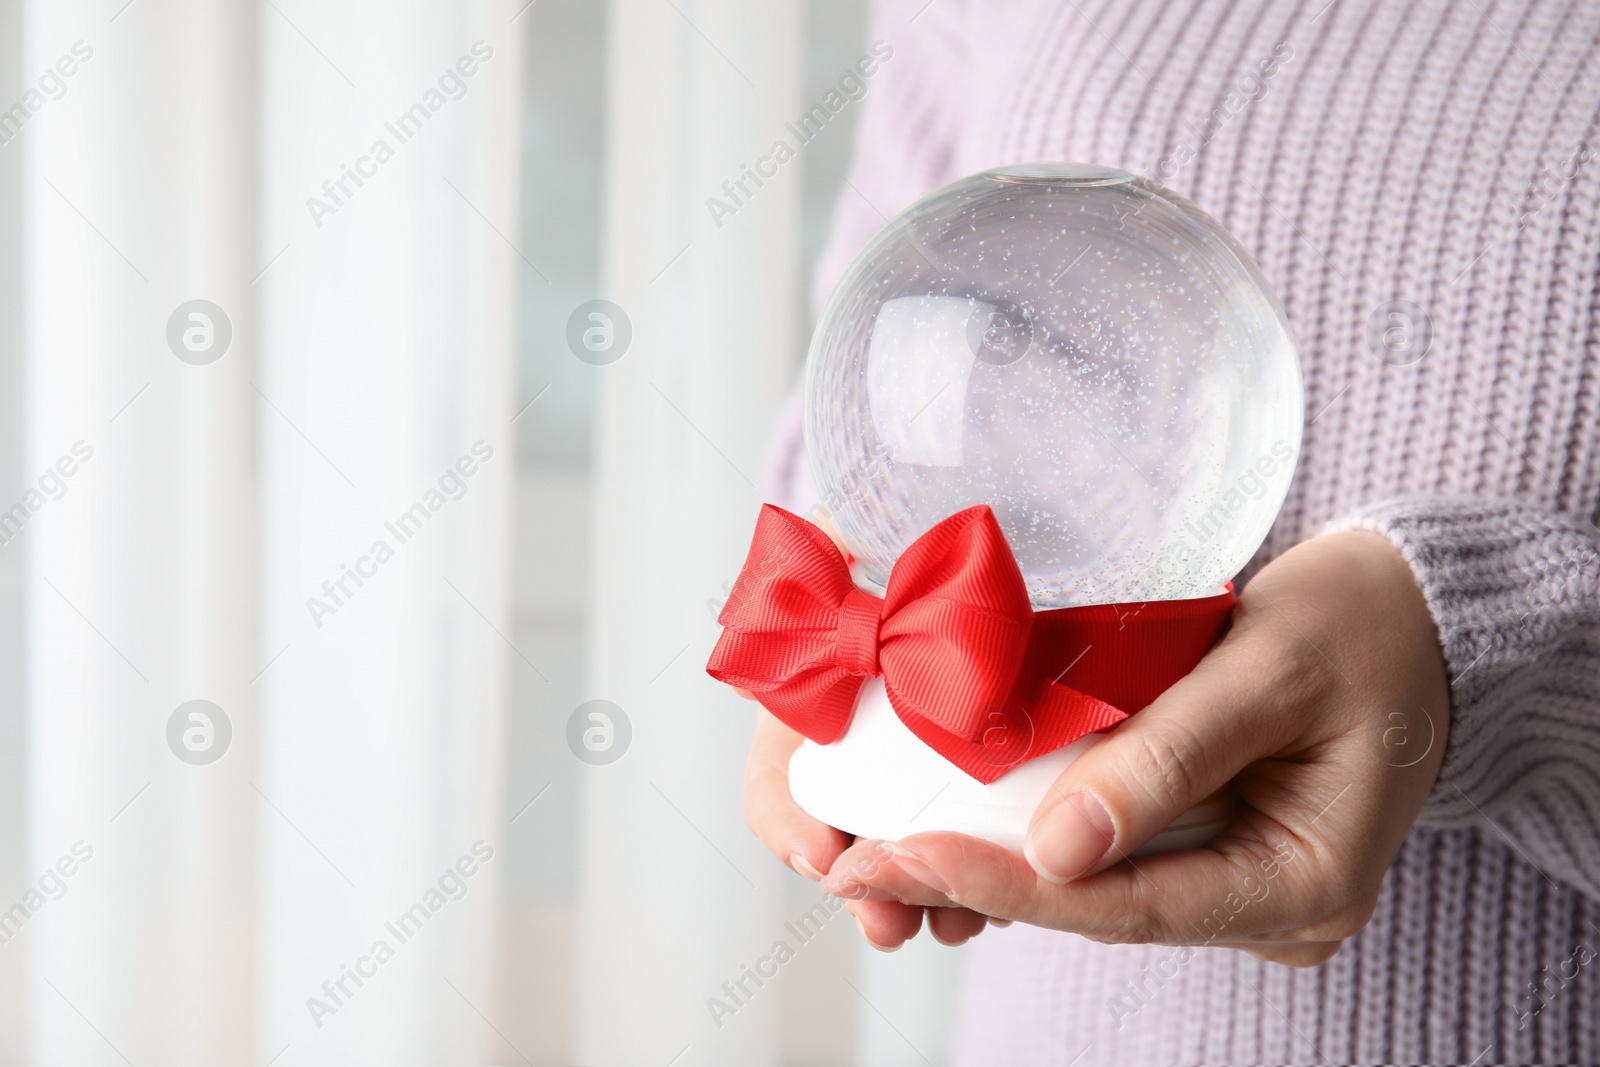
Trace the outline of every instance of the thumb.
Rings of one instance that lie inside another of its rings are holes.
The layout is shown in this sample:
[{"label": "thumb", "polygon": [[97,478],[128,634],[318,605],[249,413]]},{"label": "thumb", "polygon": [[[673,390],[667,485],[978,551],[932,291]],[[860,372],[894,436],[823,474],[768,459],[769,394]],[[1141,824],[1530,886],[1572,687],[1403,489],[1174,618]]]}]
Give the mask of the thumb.
[{"label": "thumb", "polygon": [[1257,672],[1239,669],[1241,656],[1226,654],[1221,645],[1192,672],[1074,761],[1058,778],[1032,818],[1023,854],[1040,877],[1057,885],[1108,867],[1129,855],[1191,807],[1223,788],[1244,766],[1286,745],[1287,716],[1273,713],[1277,704],[1266,704],[1273,687],[1251,680]]}]

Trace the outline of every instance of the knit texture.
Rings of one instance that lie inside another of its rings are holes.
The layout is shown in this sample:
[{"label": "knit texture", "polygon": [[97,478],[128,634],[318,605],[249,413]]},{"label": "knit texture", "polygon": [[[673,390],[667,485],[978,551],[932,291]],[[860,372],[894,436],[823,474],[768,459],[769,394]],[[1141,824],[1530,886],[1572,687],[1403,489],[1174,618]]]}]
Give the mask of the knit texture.
[{"label": "knit texture", "polygon": [[[819,297],[888,218],[941,184],[990,166],[1043,159],[1102,163],[1156,178],[1214,215],[1250,250],[1283,302],[1301,350],[1306,382],[1306,428],[1300,465],[1277,524],[1248,572],[1321,530],[1367,528],[1391,538],[1411,564],[1440,631],[1452,692],[1450,735],[1440,780],[1390,871],[1369,927],[1320,968],[1292,971],[1228,949],[1109,946],[1018,925],[977,939],[956,1040],[958,1063],[984,1064],[1597,1062],[1600,1052],[1600,541],[1595,525],[1600,484],[1600,184],[1590,148],[1600,102],[1600,5],[1539,0],[1310,0],[1307,4],[1266,0],[880,0],[874,33],[896,49],[869,88],[854,163],[816,279]],[[768,465],[769,497],[807,515],[815,502],[791,408]]]}]

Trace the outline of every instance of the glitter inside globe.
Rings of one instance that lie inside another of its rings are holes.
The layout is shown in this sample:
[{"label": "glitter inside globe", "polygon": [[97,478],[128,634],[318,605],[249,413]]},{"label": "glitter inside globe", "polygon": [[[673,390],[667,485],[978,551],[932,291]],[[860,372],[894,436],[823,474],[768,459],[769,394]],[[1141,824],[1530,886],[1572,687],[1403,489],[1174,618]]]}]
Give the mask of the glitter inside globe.
[{"label": "glitter inside globe", "polygon": [[821,500],[869,585],[882,587],[902,550],[941,519],[977,503],[994,509],[1038,609],[1209,596],[1237,573],[1260,546],[1286,494],[1300,445],[1303,404],[1298,356],[1284,313],[1255,264],[1229,234],[1196,206],[1150,181],[1108,168],[1077,164],[1036,164],[989,171],[952,183],[913,205],[872,240],[836,287],[815,332],[807,365],[805,430],[808,453]]}]

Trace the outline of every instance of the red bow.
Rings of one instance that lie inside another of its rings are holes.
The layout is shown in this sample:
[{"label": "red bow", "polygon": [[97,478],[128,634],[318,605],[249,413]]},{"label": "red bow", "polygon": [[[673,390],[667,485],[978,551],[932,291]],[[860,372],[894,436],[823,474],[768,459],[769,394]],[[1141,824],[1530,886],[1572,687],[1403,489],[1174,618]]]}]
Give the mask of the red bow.
[{"label": "red bow", "polygon": [[[1066,609],[1034,615],[1020,571],[992,511],[982,504],[948,517],[911,544],[893,566],[883,599],[857,590],[841,552],[821,529],[782,509],[764,504],[746,562],[718,619],[724,628],[706,669],[715,679],[750,690],[770,712],[808,738],[825,745],[844,734],[864,679],[882,674],[889,700],[904,725],[958,768],[985,784],[1020,763],[1112,725],[1144,706],[1197,663],[1225,626],[1233,603],[1232,592],[1201,600]],[[1058,680],[1072,669],[1077,689]],[[1102,653],[1078,665],[1098,642]]]}]

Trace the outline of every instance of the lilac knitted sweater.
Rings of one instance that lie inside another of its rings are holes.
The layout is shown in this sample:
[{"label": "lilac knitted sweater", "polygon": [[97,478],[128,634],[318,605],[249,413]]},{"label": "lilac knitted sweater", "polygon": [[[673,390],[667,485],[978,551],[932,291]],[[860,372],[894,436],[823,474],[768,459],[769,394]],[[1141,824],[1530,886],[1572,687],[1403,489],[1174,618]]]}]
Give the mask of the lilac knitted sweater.
[{"label": "lilac knitted sweater", "polygon": [[[940,184],[993,165],[1046,159],[1101,163],[1154,177],[1216,216],[1252,253],[1286,306],[1307,376],[1304,451],[1287,502],[1253,568],[1325,528],[1366,527],[1391,537],[1411,563],[1440,631],[1451,683],[1452,721],[1441,778],[1390,871],[1370,926],[1318,969],[1289,970],[1228,949],[1201,948],[1179,964],[1171,948],[1107,946],[1020,925],[976,941],[956,1040],[959,1063],[1600,1062],[1600,660],[1600,278],[1600,166],[1589,165],[1600,100],[1600,5],[1586,0],[1283,0],[880,0],[873,34],[894,49],[868,86],[855,161],[817,277],[820,295],[886,219]],[[807,515],[815,498],[801,453],[797,407],[787,417],[769,464],[769,495]]]}]

